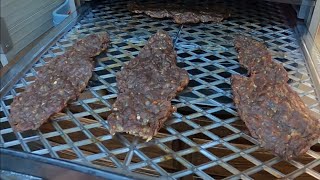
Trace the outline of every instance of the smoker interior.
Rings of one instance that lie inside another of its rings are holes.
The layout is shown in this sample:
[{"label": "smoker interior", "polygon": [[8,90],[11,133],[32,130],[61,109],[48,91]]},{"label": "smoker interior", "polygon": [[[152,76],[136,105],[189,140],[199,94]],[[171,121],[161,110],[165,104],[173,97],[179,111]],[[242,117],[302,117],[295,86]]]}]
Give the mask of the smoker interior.
[{"label": "smoker interior", "polygon": [[[258,142],[251,137],[243,121],[239,118],[232,100],[232,93],[230,87],[230,74],[246,74],[246,70],[240,67],[233,44],[234,35],[241,34],[251,36],[260,41],[264,41],[272,53],[274,60],[284,65],[290,77],[289,83],[316,116],[320,116],[319,100],[315,93],[314,85],[308,73],[305,59],[299,44],[299,36],[295,33],[294,26],[287,14],[290,9],[289,5],[275,3],[264,1],[225,0],[217,2],[231,10],[231,17],[221,23],[205,23],[194,25],[176,25],[169,19],[154,19],[142,14],[132,14],[126,8],[127,1],[117,0],[113,1],[98,1],[90,4],[91,8],[73,28],[56,41],[4,96],[1,100],[0,123],[0,147],[8,148],[60,159],[64,159],[103,169],[109,167],[148,176],[178,179],[220,179],[224,178],[261,179],[287,178],[308,179],[320,179],[320,141],[316,144],[304,155],[288,162],[284,161],[258,146]],[[173,104],[177,107],[177,111],[152,141],[146,142],[142,139],[125,134],[116,134],[113,138],[109,133],[107,120],[111,107],[117,96],[117,89],[115,75],[125,63],[136,56],[151,35],[155,34],[158,29],[163,29],[171,34],[178,56],[178,66],[187,70],[191,79],[188,87],[173,100]],[[73,102],[61,112],[53,116],[50,122],[45,124],[38,130],[19,133],[13,132],[8,122],[10,107],[13,98],[35,79],[38,69],[54,57],[61,55],[78,39],[86,35],[107,30],[111,39],[111,45],[108,51],[96,57],[96,64],[93,75],[88,86],[77,101]],[[212,1],[206,1],[202,3],[212,3]]]}]

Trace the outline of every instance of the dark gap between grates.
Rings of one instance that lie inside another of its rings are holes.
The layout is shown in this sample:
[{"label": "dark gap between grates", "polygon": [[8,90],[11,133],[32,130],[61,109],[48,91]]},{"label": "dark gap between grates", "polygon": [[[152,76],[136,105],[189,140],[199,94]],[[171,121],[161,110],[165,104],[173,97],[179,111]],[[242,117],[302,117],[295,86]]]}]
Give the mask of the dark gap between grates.
[{"label": "dark gap between grates", "polygon": [[209,137],[201,132],[198,133],[190,136],[188,136],[188,138],[197,144],[200,144],[198,145],[207,143],[214,140],[210,137]]},{"label": "dark gap between grates", "polygon": [[[125,157],[126,159],[127,152],[123,153],[117,154],[114,156],[122,163],[124,163]],[[141,162],[142,161],[139,157],[135,156],[134,156],[131,162]]]},{"label": "dark gap between grates", "polygon": [[140,149],[138,149],[142,152],[147,156],[150,158],[155,158],[163,155],[166,154],[163,150],[162,150],[156,145],[150,145],[152,146],[148,146]]},{"label": "dark gap between grates", "polygon": [[212,147],[207,148],[206,150],[208,151],[219,158],[220,158],[231,155],[232,154],[234,154],[234,152],[226,147],[222,144],[217,144],[219,145],[216,145]]},{"label": "dark gap between grates", "polygon": [[81,141],[83,140],[90,139],[81,131],[76,131],[78,132],[69,133],[67,134],[72,141],[75,142]]},{"label": "dark gap between grates", "polygon": [[207,59],[212,60],[212,61],[222,59],[214,55],[209,55],[211,56],[206,56]]},{"label": "dark gap between grates", "polygon": [[[224,53],[219,53],[222,55],[226,57],[227,58],[234,56],[234,54],[227,52],[222,52]],[[228,36],[228,38],[229,38],[229,37]]]},{"label": "dark gap between grates", "polygon": [[111,84],[116,82],[116,78],[114,77],[110,77],[108,78],[104,78],[105,81]]},{"label": "dark gap between grates", "polygon": [[28,138],[32,137],[37,136],[37,135],[36,131],[32,130],[29,130],[21,132],[20,133],[23,138]]},{"label": "dark gap between grates", "polygon": [[178,132],[182,132],[186,131],[191,130],[194,128],[190,126],[186,123],[184,122],[179,122],[177,123],[171,124],[171,127],[178,131]]},{"label": "dark gap between grates", "polygon": [[238,67],[238,68],[232,70],[238,72],[240,74],[244,75],[248,74],[248,70],[246,70],[246,69],[242,67]]},{"label": "dark gap between grates", "polygon": [[188,67],[189,65],[183,62],[179,62],[178,61],[177,66],[181,68]]},{"label": "dark gap between grates", "polygon": [[302,155],[298,158],[294,158],[294,160],[303,164],[307,164],[315,160],[315,158],[314,158],[309,155],[305,153],[305,154]]},{"label": "dark gap between grates", "polygon": [[218,92],[210,88],[205,88],[207,89],[202,89],[196,90],[199,92],[207,96],[212,95],[218,93]]},{"label": "dark gap between grates", "polygon": [[[116,62],[110,59],[105,59],[107,60],[99,60],[100,62],[107,66],[109,65],[118,64]],[[108,71],[108,73],[109,73],[109,72]]]},{"label": "dark gap between grates", "polygon": [[212,115],[222,120],[224,120],[234,117],[234,115],[224,110],[220,110],[220,111],[210,113],[212,114]]},{"label": "dark gap between grates", "polygon": [[176,140],[165,142],[164,144],[169,148],[176,152],[190,148],[190,146],[183,141],[179,139],[176,139]]},{"label": "dark gap between grates", "polygon": [[234,134],[234,132],[223,126],[221,126],[214,128],[209,130],[209,131],[218,136],[221,138],[223,138],[230,135]]},{"label": "dark gap between grates", "polygon": [[215,85],[217,87],[221,89],[222,90],[231,90],[231,88],[230,84],[226,83],[223,83]]},{"label": "dark gap between grates", "polygon": [[212,161],[210,159],[201,153],[199,152],[195,152],[193,153],[182,156],[183,157],[191,163],[196,166]]},{"label": "dark gap between grates", "polygon": [[212,124],[212,120],[204,116],[202,116],[189,120],[196,123],[201,126],[207,126]]},{"label": "dark gap between grates", "polygon": [[318,143],[312,146],[311,147],[310,149],[317,152],[320,152],[320,144]]},{"label": "dark gap between grates", "polygon": [[18,145],[10,146],[7,148],[18,151],[23,151],[23,149],[21,145],[20,144]]},{"label": "dark gap between grates", "polygon": [[[92,143],[93,144],[82,145],[84,146],[78,146],[79,149],[83,151],[83,154],[89,154],[87,153],[93,154],[91,153],[98,154],[102,152],[98,147],[98,146]],[[98,140],[94,139],[92,140],[96,141]]]},{"label": "dark gap between grates", "polygon": [[186,92],[182,91],[184,92],[179,93],[179,96],[187,97],[192,98],[198,98],[200,97],[192,92]]},{"label": "dark gap between grates", "polygon": [[262,162],[265,162],[270,160],[276,157],[275,155],[274,155],[269,151],[262,148],[259,148],[259,149],[249,154],[252,156]]},{"label": "dark gap between grates", "polygon": [[107,149],[112,150],[118,149],[124,147],[125,147],[125,145],[121,143],[117,138],[116,140],[113,136],[113,139],[106,140],[104,141],[100,141]]},{"label": "dark gap between grates", "polygon": [[109,135],[109,132],[106,128],[102,127],[98,127],[94,128],[90,128],[89,130],[99,141],[99,137],[107,135]]},{"label": "dark gap between grates", "polygon": [[[234,66],[234,64],[230,62],[226,61],[222,61],[221,63],[220,61],[220,64],[227,68],[231,66]],[[219,75],[225,77],[229,77],[232,75],[230,73],[226,72],[223,73],[229,73],[225,75],[221,73],[220,74],[222,75]],[[231,59],[235,61],[237,60],[235,59]]]},{"label": "dark gap between grates", "polygon": [[295,178],[295,180],[318,180],[316,178],[306,173],[304,173]]},{"label": "dark gap between grates", "polygon": [[221,166],[217,165],[215,166],[214,166],[204,170],[203,171],[213,178],[216,179],[222,179],[227,177],[233,175],[233,174]]},{"label": "dark gap between grates", "polygon": [[[134,151],[131,161],[131,163],[138,163],[143,161]],[[123,153],[115,156],[120,160],[125,160],[126,156],[128,153]]]},{"label": "dark gap between grates", "polygon": [[320,165],[317,166],[313,168],[312,169],[317,172],[320,172]]},{"label": "dark gap between grates", "polygon": [[197,75],[204,73],[203,72],[197,69],[189,69],[191,70],[187,70],[189,74],[194,75],[194,76]]},{"label": "dark gap between grates", "polygon": [[274,179],[279,179],[277,178],[268,172],[264,170],[260,170],[262,171],[259,171],[249,176],[254,179],[264,180],[265,178],[265,180]]},{"label": "dark gap between grates", "polygon": [[183,106],[185,107],[181,107],[177,109],[177,112],[183,115],[189,115],[197,112],[191,108],[187,106]]},{"label": "dark gap between grates", "polygon": [[113,67],[112,70],[115,70],[113,71],[117,72],[121,71],[121,66],[117,66],[119,67]]},{"label": "dark gap between grates", "polygon": [[214,65],[209,65],[202,67],[210,71],[214,71],[220,69],[220,68]]},{"label": "dark gap between grates", "polygon": [[198,58],[190,60],[189,59],[190,62],[198,64],[196,63],[204,63],[205,61]]},{"label": "dark gap between grates", "polygon": [[[218,73],[218,75],[224,78],[230,78],[231,77],[231,73],[227,72],[221,72],[223,73]],[[224,66],[225,66],[225,65],[224,64]]]},{"label": "dark gap between grates", "polygon": [[6,122],[0,122],[0,124],[1,130],[11,128],[11,126],[8,121],[4,121]]},{"label": "dark gap between grates", "polygon": [[77,119],[84,125],[89,124],[91,124],[97,122],[97,120],[91,115],[87,115],[89,116],[84,116],[80,118]]},{"label": "dark gap between grates", "polygon": [[288,174],[296,170],[297,170],[297,168],[289,163],[285,161],[282,161],[276,164],[272,165],[273,168],[277,170],[286,175],[287,174]]},{"label": "dark gap between grates", "polygon": [[58,151],[56,152],[60,158],[70,160],[77,159],[78,157],[74,151],[70,149],[66,149],[68,150],[64,150]]},{"label": "dark gap between grates", "polygon": [[214,100],[222,104],[228,104],[233,102],[234,101],[230,98],[226,96],[222,96],[214,98]]},{"label": "dark gap between grates", "polygon": [[17,139],[16,135],[12,132],[11,133],[1,134],[1,135],[5,142],[8,142],[13,141]]},{"label": "dark gap between grates", "polygon": [[28,142],[27,144],[31,151],[41,150],[42,149],[46,149],[41,141],[37,140],[37,141]]},{"label": "dark gap between grates", "polygon": [[[9,99],[2,101],[6,104],[5,105],[9,106],[13,101],[13,99]],[[10,109],[8,109],[8,110],[10,114]],[[22,90],[19,92],[23,91],[25,90]],[[16,92],[18,93],[17,89]]]},{"label": "dark gap between grates", "polygon": [[165,160],[161,162],[157,163],[161,168],[165,169],[168,173],[172,173],[187,169],[185,166],[171,156]]},{"label": "dark gap between grates", "polygon": [[101,81],[94,77],[91,77],[91,78],[88,83],[88,87],[92,87],[104,85],[103,84]]},{"label": "dark gap between grates", "polygon": [[111,73],[107,70],[103,69],[101,70],[95,71],[96,74],[100,76],[102,75],[106,75]]},{"label": "dark gap between grates", "polygon": [[255,165],[246,159],[240,156],[240,157],[233,159],[227,162],[229,164],[240,171],[244,171],[255,166]]},{"label": "dark gap between grates", "polygon": [[238,144],[242,146],[238,146],[238,148],[243,150],[246,149],[247,149],[253,146],[254,144],[255,146],[255,144],[246,139],[242,137],[237,137],[239,138],[233,139],[235,140],[227,141],[232,144]]},{"label": "dark gap between grates", "polygon": [[[105,107],[105,103],[104,105],[101,101],[97,101],[95,102],[86,104],[93,110],[103,108]],[[105,95],[107,95],[106,93]]]},{"label": "dark gap between grates", "polygon": [[78,126],[72,121],[68,120],[63,120],[61,121],[57,121],[57,122],[62,129],[68,129],[73,128]]},{"label": "dark gap between grates", "polygon": [[194,80],[190,80],[188,86],[188,88],[200,86],[201,84],[198,82]]},{"label": "dark gap between grates", "polygon": [[60,136],[55,136],[53,137],[47,138],[48,141],[51,142],[56,145],[65,144],[67,144],[65,140]]},{"label": "dark gap between grates", "polygon": [[208,75],[209,76],[201,77],[200,79],[208,83],[210,83],[218,80],[220,80],[212,76]]}]

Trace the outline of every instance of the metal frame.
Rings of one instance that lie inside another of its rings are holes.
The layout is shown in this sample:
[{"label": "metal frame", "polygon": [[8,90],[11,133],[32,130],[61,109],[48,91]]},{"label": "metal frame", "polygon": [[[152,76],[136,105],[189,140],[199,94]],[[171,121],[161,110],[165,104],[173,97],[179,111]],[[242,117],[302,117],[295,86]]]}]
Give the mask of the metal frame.
[{"label": "metal frame", "polygon": [[[227,179],[253,179],[263,176],[271,178],[294,178],[300,176],[309,176],[320,179],[319,167],[320,163],[320,152],[316,150],[319,146],[319,142],[301,158],[286,162],[262,150],[255,139],[251,137],[238,116],[232,100],[229,78],[231,74],[246,74],[245,70],[241,68],[237,61],[237,54],[233,46],[233,37],[237,34],[249,35],[261,41],[265,41],[275,61],[282,63],[289,73],[291,87],[298,92],[309,108],[316,115],[320,115],[319,100],[316,95],[314,85],[309,75],[304,57],[295,32],[286,22],[286,18],[279,4],[261,1],[252,3],[239,1],[221,1],[232,11],[233,17],[218,24],[205,24],[180,26],[167,19],[163,20],[153,19],[141,14],[132,14],[126,10],[126,1],[111,1],[103,1],[92,7],[91,11],[49,49],[24,75],[18,82],[11,86],[1,99],[1,116],[0,146],[7,148],[12,148],[53,158],[68,159],[74,162],[101,168],[110,167],[132,173],[146,174],[153,177],[162,177],[168,179],[188,178],[192,176],[204,179],[220,179],[222,174]],[[155,33],[159,28],[168,32],[174,40],[178,58],[178,66],[184,68],[189,72],[191,80],[188,88],[172,101],[178,110],[152,141],[147,142],[127,134],[118,134],[111,136],[108,131],[109,127],[106,118],[117,95],[117,89],[115,79],[116,72],[120,70],[122,65],[137,55],[150,36]],[[13,132],[8,122],[10,107],[13,98],[37,77],[36,71],[53,57],[61,55],[77,39],[85,35],[102,31],[107,31],[111,38],[111,46],[107,52],[97,57],[97,63],[88,87],[77,102],[72,102],[68,108],[53,117],[51,122],[44,125],[39,130],[21,133]],[[291,172],[280,168],[284,164],[290,165]],[[259,158],[260,153],[265,153],[268,158]],[[236,162],[244,162],[246,166],[240,165]]]}]

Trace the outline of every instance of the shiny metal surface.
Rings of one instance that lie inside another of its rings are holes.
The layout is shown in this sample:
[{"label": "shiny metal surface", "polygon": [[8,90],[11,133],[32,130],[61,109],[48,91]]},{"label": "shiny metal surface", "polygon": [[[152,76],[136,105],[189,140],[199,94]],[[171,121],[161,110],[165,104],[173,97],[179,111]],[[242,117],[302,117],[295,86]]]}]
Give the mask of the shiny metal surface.
[{"label": "shiny metal surface", "polygon": [[[308,177],[320,179],[320,142],[314,145],[303,157],[286,162],[261,149],[255,139],[251,137],[243,123],[239,118],[233,103],[230,85],[230,74],[246,74],[245,70],[238,65],[237,55],[232,42],[235,35],[240,34],[248,35],[265,42],[272,53],[275,61],[283,64],[289,74],[291,87],[298,93],[314,114],[320,116],[319,100],[315,93],[314,85],[307,70],[306,61],[299,45],[297,35],[292,27],[288,24],[282,5],[275,3],[260,1],[222,1],[232,12],[232,17],[218,24],[178,25],[167,19],[162,20],[150,18],[140,14],[131,14],[126,8],[126,1],[103,1],[98,4],[93,5],[91,12],[81,20],[64,36],[56,42],[8,92],[1,100],[1,127],[0,146],[7,148],[13,148],[45,156],[69,160],[101,168],[110,167],[128,172],[169,179],[187,179],[191,178],[208,179],[234,179],[285,178]],[[113,138],[109,133],[108,123],[106,118],[117,95],[115,73],[120,70],[122,65],[137,55],[150,36],[155,33],[158,29],[162,29],[170,33],[175,43],[175,47],[178,54],[178,66],[184,68],[189,72],[191,80],[188,88],[172,101],[178,110],[152,141],[146,142],[136,137],[124,134],[117,134]],[[111,38],[111,46],[107,52],[98,56],[94,74],[86,90],[78,100],[52,118],[51,122],[44,125],[39,130],[20,133],[13,132],[8,122],[10,107],[13,98],[34,80],[38,68],[54,57],[61,55],[78,38],[92,33],[107,31]]]},{"label": "shiny metal surface", "polygon": [[121,172],[112,171],[105,169],[103,171],[94,168],[88,167],[82,165],[60,160],[48,158],[37,155],[27,153],[23,152],[18,152],[11,150],[0,148],[1,164],[1,178],[7,180],[39,180],[43,179],[62,180],[74,179],[81,180],[104,180],[111,179],[124,180],[137,179],[133,176],[126,175],[122,172],[123,175],[120,176]]}]

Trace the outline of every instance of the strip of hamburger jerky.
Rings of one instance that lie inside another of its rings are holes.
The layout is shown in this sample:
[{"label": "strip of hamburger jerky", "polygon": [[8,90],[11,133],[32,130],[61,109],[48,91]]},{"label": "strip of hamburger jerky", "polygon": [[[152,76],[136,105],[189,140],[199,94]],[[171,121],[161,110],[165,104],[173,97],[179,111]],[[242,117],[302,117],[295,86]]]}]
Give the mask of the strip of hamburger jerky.
[{"label": "strip of hamburger jerky", "polygon": [[155,35],[150,38],[137,57],[130,61],[116,76],[119,93],[116,101],[113,106],[112,114],[108,118],[111,133],[120,132],[126,132],[150,140],[159,130],[174,111],[174,108],[171,104],[171,99],[175,97],[178,92],[183,90],[187,85],[189,81],[189,77],[187,71],[176,66],[176,60],[177,56],[174,50],[172,40],[166,31],[158,31]]},{"label": "strip of hamburger jerky", "polygon": [[70,100],[75,100],[82,90],[84,89],[92,75],[93,63],[93,57],[97,55],[106,49],[110,40],[106,33],[101,33],[90,35],[78,41],[63,55],[53,59],[39,70],[37,78],[34,83],[28,86],[24,92],[15,97],[10,107],[11,111],[9,122],[14,130],[19,132],[38,128],[49,119],[50,116],[62,110]]},{"label": "strip of hamburger jerky", "polygon": [[238,36],[235,40],[236,47],[239,52],[239,63],[250,70],[250,77],[245,77],[238,75],[232,75],[231,80],[231,84],[233,92],[233,98],[239,114],[241,118],[246,124],[252,136],[258,139],[262,147],[272,151],[275,154],[287,160],[305,153],[320,137],[320,119],[314,117],[296,92],[292,90],[286,82],[288,81],[288,75],[282,65],[272,61],[271,56],[264,44],[248,37]]},{"label": "strip of hamburger jerky", "polygon": [[159,5],[153,4],[140,4],[136,2],[131,2],[127,5],[130,12],[137,13],[144,13],[154,18],[172,18],[176,24],[182,24],[190,23],[211,22],[216,22],[214,23],[220,22],[224,19],[230,17],[230,13],[227,9],[222,6],[215,5],[213,6],[201,6],[201,7],[193,5],[178,5],[173,3],[171,4],[163,4]]}]

